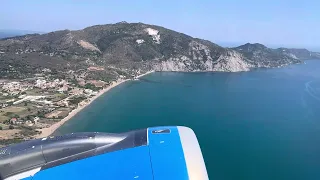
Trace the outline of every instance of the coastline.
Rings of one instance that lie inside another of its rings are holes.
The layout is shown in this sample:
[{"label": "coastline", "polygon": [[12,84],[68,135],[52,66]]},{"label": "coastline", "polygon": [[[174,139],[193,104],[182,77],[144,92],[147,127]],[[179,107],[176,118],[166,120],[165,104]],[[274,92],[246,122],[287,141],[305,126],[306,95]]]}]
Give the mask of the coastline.
[{"label": "coastline", "polygon": [[135,79],[138,79],[151,73],[156,72],[153,70],[151,71],[147,71],[146,73],[136,76]]},{"label": "coastline", "polygon": [[[123,83],[132,80],[130,79],[125,79],[123,80],[119,80],[112,83],[112,84],[105,88],[100,91],[99,92],[98,94],[88,100],[90,101],[85,104],[86,105],[79,106],[71,111],[67,116],[60,121],[54,124],[47,128],[38,129],[36,129],[42,133],[34,136],[32,136],[36,139],[47,137],[54,133],[56,130],[78,113],[93,102],[95,100],[102,95],[106,93],[113,88]],[[155,71],[149,71],[145,73],[134,77],[134,79],[138,79],[144,76],[154,72]]]}]

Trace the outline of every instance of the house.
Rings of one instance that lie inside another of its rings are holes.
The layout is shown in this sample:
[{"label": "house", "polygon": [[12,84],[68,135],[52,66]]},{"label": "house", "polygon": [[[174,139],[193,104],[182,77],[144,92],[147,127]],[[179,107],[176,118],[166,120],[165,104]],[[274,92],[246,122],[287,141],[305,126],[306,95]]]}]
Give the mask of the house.
[{"label": "house", "polygon": [[17,124],[17,118],[11,118],[10,120],[10,124]]},{"label": "house", "polygon": [[69,105],[65,104],[68,102],[64,100],[62,100],[55,103],[55,104],[60,107],[66,107]]},{"label": "house", "polygon": [[32,121],[28,120],[24,123],[28,126],[33,126],[33,125]]},{"label": "house", "polygon": [[68,91],[68,86],[64,86],[57,90],[58,92],[62,93],[66,91]]},{"label": "house", "polygon": [[33,120],[35,124],[37,124],[40,119],[40,118],[36,116],[36,118],[35,116]]},{"label": "house", "polygon": [[36,80],[35,88],[36,87],[41,88],[45,87],[46,83],[47,83],[46,80],[43,80],[40,79]]},{"label": "house", "polygon": [[18,120],[17,119],[16,124],[24,124],[24,121],[20,120]]},{"label": "house", "polygon": [[88,94],[92,94],[93,92],[94,91],[90,89],[86,89],[85,88],[84,93]]},{"label": "house", "polygon": [[3,104],[0,104],[0,108],[4,108],[8,106],[9,105],[5,103],[1,103]]}]

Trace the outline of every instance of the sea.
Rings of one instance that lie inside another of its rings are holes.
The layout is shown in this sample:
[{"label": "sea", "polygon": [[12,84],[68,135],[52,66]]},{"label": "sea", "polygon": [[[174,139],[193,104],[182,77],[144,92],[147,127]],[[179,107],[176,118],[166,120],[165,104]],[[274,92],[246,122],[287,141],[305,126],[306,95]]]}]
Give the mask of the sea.
[{"label": "sea", "polygon": [[209,176],[213,180],[320,180],[320,60],[309,60],[302,64],[297,64],[279,68],[265,69],[259,69],[248,72],[239,72],[235,73],[223,72],[182,73],[178,72],[156,72],[143,77],[139,80],[126,82],[114,88],[99,98],[58,129],[57,134],[62,134],[74,132],[93,131],[110,132],[115,133],[156,126],[180,125],[190,127],[195,131],[201,147]]}]

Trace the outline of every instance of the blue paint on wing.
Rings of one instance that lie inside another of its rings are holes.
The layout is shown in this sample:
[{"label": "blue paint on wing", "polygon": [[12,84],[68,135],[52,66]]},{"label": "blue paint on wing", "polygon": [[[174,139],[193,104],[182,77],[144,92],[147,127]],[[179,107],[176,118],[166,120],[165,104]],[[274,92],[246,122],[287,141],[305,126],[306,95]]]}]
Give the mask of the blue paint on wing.
[{"label": "blue paint on wing", "polygon": [[[177,127],[159,127],[155,128],[148,128],[148,132],[150,155],[152,163],[153,172],[154,180],[185,180],[189,179],[185,160],[182,145],[181,145],[179,133]],[[170,133],[163,131],[170,128]]]},{"label": "blue paint on wing", "polygon": [[111,180],[115,179],[120,180],[130,180],[128,179],[136,180],[153,180],[150,158],[149,157],[149,148],[146,146],[142,146],[140,147],[132,148],[113,152],[100,155],[77,161],[66,164],[45,170],[39,172],[32,178],[35,180],[41,180],[45,179],[48,180],[53,179],[57,180],[72,179],[106,179]]},{"label": "blue paint on wing", "polygon": [[179,132],[177,127],[158,127],[156,128],[148,128],[148,146],[143,146],[117,151],[96,156],[76,161],[41,171],[36,174],[33,178],[34,180],[53,179],[57,179],[61,180],[68,179],[109,179],[126,180],[130,179],[135,180],[185,180],[189,179],[182,145],[181,144]]}]

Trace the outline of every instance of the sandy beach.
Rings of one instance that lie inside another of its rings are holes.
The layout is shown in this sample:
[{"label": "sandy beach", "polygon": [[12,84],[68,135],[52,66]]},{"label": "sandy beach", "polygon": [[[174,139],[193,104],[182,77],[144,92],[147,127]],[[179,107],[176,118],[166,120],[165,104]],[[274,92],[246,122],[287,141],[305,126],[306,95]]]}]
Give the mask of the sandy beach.
[{"label": "sandy beach", "polygon": [[[123,80],[119,80],[115,82],[114,82],[110,85],[102,90],[95,96],[88,100],[90,101],[85,104],[86,105],[79,106],[75,109],[70,112],[69,115],[60,121],[54,124],[47,128],[39,129],[36,130],[43,132],[33,137],[37,139],[49,136],[53,133],[61,126],[79,112],[87,106],[91,104],[92,102],[103,94],[107,92],[111,89],[127,81],[131,80],[132,79],[127,79]],[[153,72],[155,71],[149,71],[145,73],[137,76],[136,75],[135,79],[138,79],[144,76]]]}]

